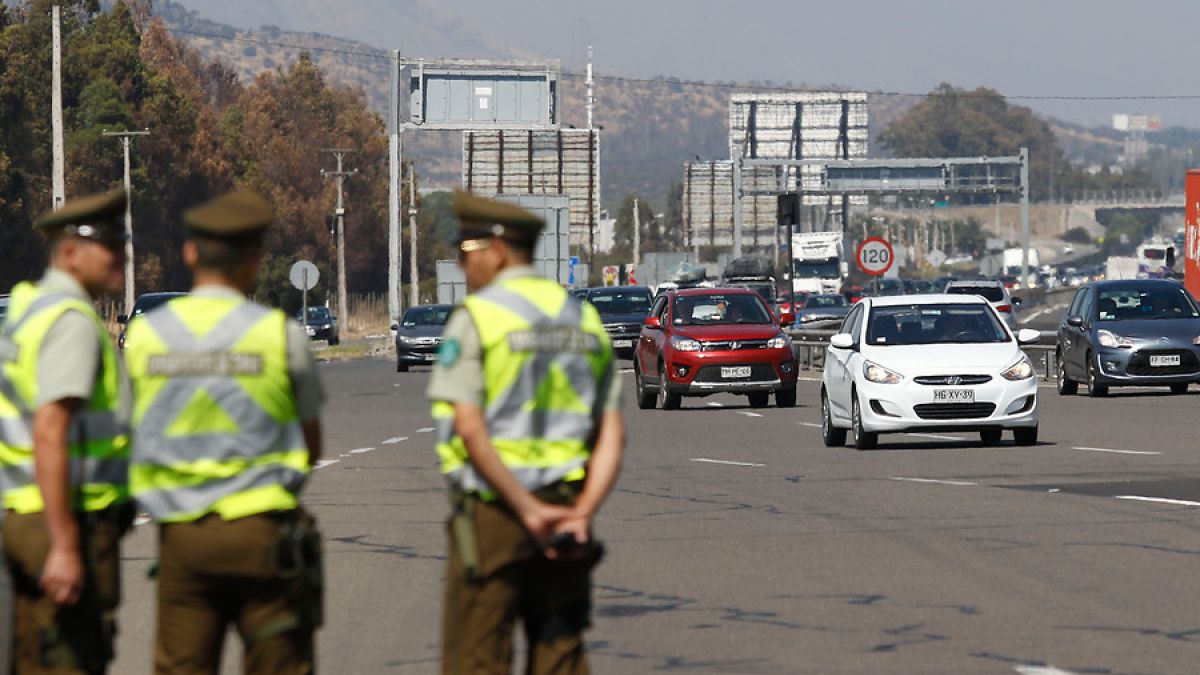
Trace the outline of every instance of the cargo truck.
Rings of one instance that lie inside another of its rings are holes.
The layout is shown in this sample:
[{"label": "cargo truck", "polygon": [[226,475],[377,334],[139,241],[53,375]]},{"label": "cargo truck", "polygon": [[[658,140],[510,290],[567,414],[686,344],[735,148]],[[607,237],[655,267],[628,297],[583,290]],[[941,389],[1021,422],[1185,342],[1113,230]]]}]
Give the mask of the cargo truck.
[{"label": "cargo truck", "polygon": [[839,293],[848,272],[848,264],[845,257],[842,232],[813,232],[793,234],[791,243],[793,264],[792,275],[792,287],[794,291],[812,294]]}]

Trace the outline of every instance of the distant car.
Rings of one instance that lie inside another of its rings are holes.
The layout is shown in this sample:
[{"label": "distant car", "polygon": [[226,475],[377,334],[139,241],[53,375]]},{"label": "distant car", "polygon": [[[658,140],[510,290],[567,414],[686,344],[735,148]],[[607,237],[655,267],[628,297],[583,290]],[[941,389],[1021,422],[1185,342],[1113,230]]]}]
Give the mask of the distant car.
[{"label": "distant car", "polygon": [[632,358],[644,319],[648,316],[653,298],[651,290],[643,286],[620,286],[589,289],[585,299],[595,307],[599,313],[616,355],[621,358]]},{"label": "distant car", "polygon": [[329,308],[322,306],[308,306],[308,315],[302,323],[308,336],[313,340],[326,340],[329,346],[337,346],[340,342],[339,330],[336,317],[331,312]]},{"label": "distant car", "polygon": [[893,278],[877,278],[874,280],[866,283],[863,288],[863,295],[871,297],[885,297],[903,295],[907,294],[908,292],[903,281]]},{"label": "distant car", "polygon": [[187,292],[157,292],[141,294],[135,301],[131,316],[121,315],[117,316],[117,322],[123,326],[117,341],[118,349],[123,350],[126,346],[126,335],[129,323],[134,319],[169,301],[174,298],[186,296]]},{"label": "distant car", "polygon": [[1017,323],[1015,315],[1015,306],[1020,303],[1015,301],[1007,287],[999,280],[979,279],[975,280],[962,280],[949,282],[944,289],[945,293],[955,295],[977,295],[986,299],[999,314],[1011,330],[1017,330]]},{"label": "distant car", "polygon": [[796,322],[802,326],[822,322],[836,321],[840,322],[850,312],[851,304],[844,296],[837,294],[818,294],[809,297],[804,308],[797,312]]},{"label": "distant car", "polygon": [[1200,381],[1200,309],[1187,291],[1174,280],[1119,280],[1090,283],[1077,292],[1060,323],[1057,342],[1059,394],[1076,394],[1080,382],[1087,383],[1089,395],[1095,397],[1106,396],[1110,386],[1168,386],[1173,393],[1185,393],[1191,383]]},{"label": "distant car", "polygon": [[432,305],[416,305],[405,311],[399,323],[391,326],[396,332],[397,372],[407,372],[410,366],[431,364],[435,362],[441,345],[444,327],[454,306],[447,304],[434,304]]},{"label": "distant car", "polygon": [[657,297],[642,330],[634,360],[635,395],[639,408],[650,409],[658,405],[667,410],[679,408],[683,397],[725,392],[748,395],[751,407],[766,407],[773,392],[778,407],[793,407],[796,401],[797,364],[791,339],[779,328],[762,298],[750,290],[725,288],[673,291]]},{"label": "distant car", "polygon": [[1018,445],[1035,445],[1038,435],[1037,381],[1031,360],[1021,351],[1020,344],[1037,341],[1038,331],[1022,330],[1015,337],[985,300],[974,296],[930,294],[912,296],[865,299],[854,307],[830,342],[823,373],[821,395],[823,441],[828,446],[841,446],[852,429],[856,449],[875,448],[880,434],[929,430],[977,431],[985,445],[998,444],[1004,430],[1012,430]]}]

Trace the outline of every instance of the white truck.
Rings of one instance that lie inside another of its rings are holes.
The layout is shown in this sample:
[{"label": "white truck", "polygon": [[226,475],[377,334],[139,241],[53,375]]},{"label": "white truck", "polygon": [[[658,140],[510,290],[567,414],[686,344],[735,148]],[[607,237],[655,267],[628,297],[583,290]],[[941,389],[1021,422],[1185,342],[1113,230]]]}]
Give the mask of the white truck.
[{"label": "white truck", "polygon": [[1121,257],[1117,256],[1111,256],[1106,261],[1106,271],[1105,278],[1108,280],[1126,280],[1142,278],[1146,278],[1139,270],[1139,258],[1126,256]]},{"label": "white truck", "polygon": [[794,291],[814,294],[839,292],[848,272],[848,266],[845,256],[842,232],[812,232],[792,234],[792,286]]},{"label": "white truck", "polygon": [[[1022,265],[1023,249],[1019,247],[1014,248],[1008,248],[1003,251],[1003,266],[1004,274],[1014,276],[1020,277],[1022,273]],[[1039,255],[1036,248],[1031,247],[1029,250],[1029,259],[1028,263],[1031,271],[1036,271],[1040,266]]]}]

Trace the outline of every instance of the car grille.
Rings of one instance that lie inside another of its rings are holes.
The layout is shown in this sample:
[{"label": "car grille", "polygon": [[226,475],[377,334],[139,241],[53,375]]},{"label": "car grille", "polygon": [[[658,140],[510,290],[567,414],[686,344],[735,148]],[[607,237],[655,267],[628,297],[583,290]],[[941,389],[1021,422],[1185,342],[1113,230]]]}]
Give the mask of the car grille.
[{"label": "car grille", "polygon": [[638,323],[616,323],[612,324],[604,324],[605,331],[611,336],[638,335],[641,330],[642,324]]},{"label": "car grille", "polygon": [[[694,382],[754,382],[773,381],[779,378],[771,364],[729,364],[702,366],[695,375]],[[739,378],[722,378],[721,373],[721,367],[740,366],[750,365],[751,373],[749,377]]]},{"label": "car grille", "polygon": [[725,341],[700,341],[701,351],[732,351],[754,349],[766,349],[768,340],[727,340]]},{"label": "car grille", "polygon": [[940,376],[922,376],[914,377],[914,381],[919,384],[926,385],[946,385],[950,386],[983,384],[991,381],[992,377],[989,375],[944,375]]},{"label": "car grille", "polygon": [[971,419],[985,418],[992,415],[996,407],[994,403],[929,403],[914,405],[914,411],[921,419],[940,420]]},{"label": "car grille", "polygon": [[[1191,350],[1174,349],[1172,350],[1142,350],[1131,355],[1126,371],[1128,375],[1143,376],[1157,376],[1188,375],[1200,373],[1200,360]],[[1168,367],[1152,367],[1149,363],[1150,355],[1161,356],[1180,355],[1180,365]]]}]

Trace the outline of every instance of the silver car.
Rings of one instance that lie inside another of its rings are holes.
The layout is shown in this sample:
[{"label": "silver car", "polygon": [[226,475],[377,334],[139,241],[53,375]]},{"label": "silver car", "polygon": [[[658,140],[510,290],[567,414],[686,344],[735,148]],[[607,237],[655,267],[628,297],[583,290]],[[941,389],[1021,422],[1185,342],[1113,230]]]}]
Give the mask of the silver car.
[{"label": "silver car", "polygon": [[1015,309],[1020,303],[1012,297],[1002,281],[985,279],[951,281],[947,284],[944,292],[948,294],[980,296],[987,300],[1010,329],[1015,332],[1017,328],[1017,321],[1015,315]]}]

